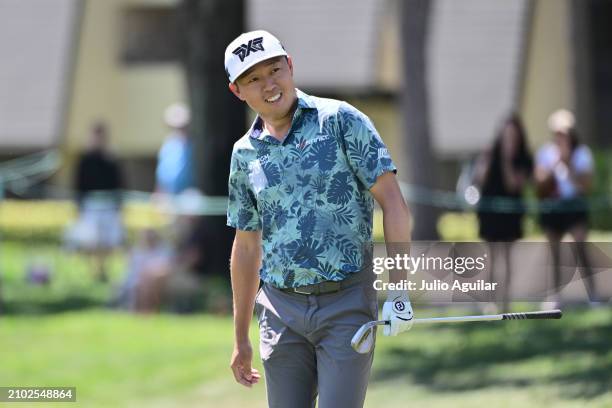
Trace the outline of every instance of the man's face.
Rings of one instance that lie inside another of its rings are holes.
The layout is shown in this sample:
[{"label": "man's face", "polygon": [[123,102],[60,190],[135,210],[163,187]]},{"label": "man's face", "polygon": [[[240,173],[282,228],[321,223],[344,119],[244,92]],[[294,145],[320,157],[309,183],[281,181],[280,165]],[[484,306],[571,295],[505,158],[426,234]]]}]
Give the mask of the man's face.
[{"label": "man's face", "polygon": [[258,63],[238,78],[234,84],[230,84],[231,91],[265,119],[280,119],[290,114],[292,108],[296,98],[292,62],[289,57],[276,57]]}]

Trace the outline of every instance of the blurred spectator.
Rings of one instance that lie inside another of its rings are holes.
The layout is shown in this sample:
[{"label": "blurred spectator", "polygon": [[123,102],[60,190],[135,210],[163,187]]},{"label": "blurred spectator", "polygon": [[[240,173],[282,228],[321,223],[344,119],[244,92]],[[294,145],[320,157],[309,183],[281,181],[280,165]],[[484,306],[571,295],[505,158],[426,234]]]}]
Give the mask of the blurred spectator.
[{"label": "blurred spectator", "polygon": [[88,148],[81,156],[77,165],[75,184],[79,208],[82,208],[86,200],[95,196],[102,197],[107,200],[113,202],[115,208],[119,208],[121,203],[122,175],[118,163],[108,150],[109,139],[107,125],[101,121],[93,125]]},{"label": "blurred spectator", "polygon": [[158,156],[158,162],[156,171],[157,187],[157,191],[161,193],[176,195],[194,186],[193,170],[192,149],[191,141],[187,132],[187,128],[190,122],[190,112],[188,108],[182,104],[176,103],[167,108],[164,113],[164,120],[166,124],[171,130],[160,149]]},{"label": "blurred spectator", "polygon": [[157,310],[161,301],[161,294],[165,278],[170,272],[173,252],[170,246],[166,244],[159,234],[150,228],[142,232],[137,243],[130,252],[128,268],[126,278],[119,293],[117,303],[127,309],[144,312]]},{"label": "blurred spectator", "polygon": [[215,312],[227,312],[231,310],[231,298],[225,278],[203,275],[200,267],[206,259],[200,245],[203,232],[197,216],[181,215],[174,221],[171,241],[175,244],[170,244],[154,230],[143,231],[138,242],[130,252],[129,268],[124,282],[112,304],[142,313],[158,312],[163,309],[179,312],[188,312],[203,308]]},{"label": "blurred spectator", "polygon": [[[203,300],[213,309],[224,309],[223,305],[218,307],[213,304],[222,305],[224,300],[216,301],[217,297],[211,293],[224,292],[210,289],[223,286],[209,282],[201,273],[206,263],[201,239],[204,229],[203,219],[199,216],[202,203],[202,196],[195,186],[193,163],[193,147],[187,130],[190,122],[190,110],[182,104],[176,103],[167,108],[164,113],[164,121],[171,130],[159,152],[156,174],[157,180],[158,203],[167,206],[165,210],[174,215],[172,225],[175,235],[176,251],[171,272],[164,283],[164,293],[168,304],[176,310],[187,311],[195,308],[191,300],[196,296]],[[225,300],[229,297],[220,296]]]},{"label": "blurred spectator", "polygon": [[121,218],[121,189],[123,184],[121,171],[117,162],[108,150],[108,128],[103,122],[98,122],[92,128],[89,145],[86,151],[82,153],[77,165],[75,176],[76,197],[79,211],[79,218],[75,225],[71,227],[67,233],[67,239],[70,246],[89,252],[93,256],[94,264],[94,271],[99,280],[107,281],[106,259],[111,251],[122,244],[123,238],[123,228]]},{"label": "blurred spectator", "polygon": [[[485,152],[478,158],[474,176],[476,184],[480,186],[481,196],[477,210],[480,237],[486,241],[496,243],[491,246],[491,257],[490,262],[492,275],[495,267],[495,258],[501,256],[505,261],[505,278],[502,287],[504,291],[503,295],[503,308],[507,311],[507,306],[511,276],[511,243],[522,237],[522,222],[524,211],[521,197],[524,189],[532,174],[532,159],[527,143],[527,137],[521,120],[518,115],[514,114],[505,120],[497,136],[491,149]],[[503,198],[508,208],[496,208],[492,205]]]},{"label": "blurred spectator", "polygon": [[177,279],[170,283],[174,288],[173,292],[177,294],[184,293],[197,293],[202,299],[208,311],[218,313],[226,313],[231,312],[231,290],[225,270],[220,271],[216,270],[213,263],[215,259],[208,254],[217,250],[223,243],[219,237],[214,235],[214,229],[209,228],[206,218],[192,215],[182,215],[178,220],[177,224],[182,231],[178,243],[178,264],[182,265],[182,272],[176,275]]},{"label": "blurred spectator", "polygon": [[[491,149],[482,154],[478,159],[475,174],[477,184],[481,186],[481,193],[482,199],[478,208],[479,230],[480,237],[487,241],[514,241],[523,237],[522,222],[524,211],[521,201],[523,191],[531,176],[532,170],[532,158],[527,143],[527,139],[524,128],[520,119],[517,115],[511,115],[504,123]],[[495,197],[513,199],[511,207],[501,211],[491,208],[492,202],[487,200]]]},{"label": "blurred spectator", "polygon": [[591,185],[594,168],[594,161],[591,151],[588,146],[580,143],[575,128],[575,117],[569,110],[561,109],[551,114],[548,120],[548,125],[553,135],[553,140],[540,148],[536,157],[535,175],[539,197],[545,199],[547,206],[542,209],[539,220],[548,240],[551,244],[553,259],[554,282],[555,288],[561,288],[560,251],[560,242],[565,234],[569,233],[576,242],[578,259],[584,267],[586,274],[586,287],[590,300],[596,300],[595,286],[584,246],[588,233],[588,206],[586,197]]}]

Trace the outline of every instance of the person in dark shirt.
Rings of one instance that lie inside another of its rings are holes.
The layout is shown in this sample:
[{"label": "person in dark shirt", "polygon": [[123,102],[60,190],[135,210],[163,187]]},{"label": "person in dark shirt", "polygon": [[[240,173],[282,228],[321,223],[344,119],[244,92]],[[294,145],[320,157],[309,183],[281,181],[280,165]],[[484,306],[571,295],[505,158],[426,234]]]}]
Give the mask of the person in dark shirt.
[{"label": "person in dark shirt", "polygon": [[89,148],[81,156],[76,167],[75,180],[76,198],[79,211],[79,218],[71,233],[75,246],[92,254],[94,262],[94,271],[100,281],[107,281],[106,264],[107,255],[115,248],[119,247],[123,240],[123,228],[121,218],[121,189],[123,184],[121,171],[116,159],[108,152],[108,128],[103,122],[97,122],[92,128]]},{"label": "person in dark shirt", "polygon": [[80,209],[82,208],[84,201],[92,195],[106,195],[114,201],[119,208],[120,204],[120,190],[122,187],[122,175],[118,164],[114,157],[108,152],[108,131],[106,125],[102,122],[98,122],[93,126],[91,136],[90,145],[87,151],[84,152],[80,158],[77,167],[75,185],[77,192],[77,201]]},{"label": "person in dark shirt", "polygon": [[479,222],[479,234],[482,239],[490,243],[492,257],[490,261],[492,277],[495,267],[495,256],[501,257],[505,262],[505,273],[504,280],[500,282],[500,273],[496,278],[503,289],[502,299],[503,309],[508,311],[509,290],[511,279],[511,247],[513,242],[521,238],[523,234],[522,223],[524,212],[524,207],[521,199],[523,191],[532,174],[533,161],[528,147],[526,133],[518,115],[514,114],[505,120],[497,137],[491,149],[483,154],[478,161],[476,171],[476,181],[481,187],[481,199],[477,208],[477,214]]},{"label": "person in dark shirt", "polygon": [[[505,241],[514,241],[522,237],[522,220],[524,211],[520,199],[525,186],[532,173],[532,157],[529,151],[524,128],[518,116],[512,115],[504,123],[491,149],[480,157],[476,174],[477,180],[481,186],[481,195],[484,199],[479,203],[478,212],[480,237],[488,242]],[[492,208],[492,198],[499,198],[514,199],[515,201],[505,201],[501,204],[503,208]]]}]

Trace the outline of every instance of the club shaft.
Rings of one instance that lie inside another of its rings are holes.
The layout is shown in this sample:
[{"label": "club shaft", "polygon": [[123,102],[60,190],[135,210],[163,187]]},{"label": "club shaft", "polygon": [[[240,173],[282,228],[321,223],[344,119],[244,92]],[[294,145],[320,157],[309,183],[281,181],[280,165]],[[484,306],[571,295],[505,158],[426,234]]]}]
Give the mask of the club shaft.
[{"label": "club shaft", "polygon": [[413,324],[418,324],[441,323],[458,323],[467,322],[486,321],[490,321],[503,320],[503,315],[479,315],[477,316],[466,316],[446,317],[424,318],[418,318],[413,320]]},{"label": "club shaft", "polygon": [[[424,318],[413,319],[413,324],[446,323],[455,323],[485,321],[513,320],[534,319],[559,319],[563,316],[561,310],[550,310],[546,311],[541,311],[518,313],[511,313],[487,315],[466,316],[446,317]],[[351,345],[356,352],[364,354],[370,351],[372,343],[364,343],[372,334],[374,327],[381,325],[390,325],[390,320],[378,320],[368,322],[360,327],[351,340]]]},{"label": "club shaft", "polygon": [[[421,318],[413,319],[413,324],[451,323],[475,322],[480,321],[516,320],[549,319],[558,319],[562,317],[562,312],[559,310],[550,310],[546,311],[541,311],[518,313],[507,313],[503,314],[481,315],[463,316],[449,317]],[[380,320],[371,323],[379,325],[389,324],[388,321]]]}]

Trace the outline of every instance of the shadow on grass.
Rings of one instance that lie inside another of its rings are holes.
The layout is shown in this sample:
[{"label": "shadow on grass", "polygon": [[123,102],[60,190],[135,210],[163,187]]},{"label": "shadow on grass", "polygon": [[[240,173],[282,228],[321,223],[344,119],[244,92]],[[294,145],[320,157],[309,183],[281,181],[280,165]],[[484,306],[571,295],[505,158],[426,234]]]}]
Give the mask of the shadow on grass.
[{"label": "shadow on grass", "polygon": [[573,370],[572,372],[555,375],[552,380],[563,385],[561,395],[568,398],[579,398],[590,399],[612,390],[612,355],[608,355],[596,360],[591,366]]},{"label": "shadow on grass", "polygon": [[[57,296],[41,296],[34,298],[17,298],[13,297],[9,300],[0,298],[0,316],[45,315],[74,311],[85,311],[89,309],[124,310],[129,310],[126,305],[120,303],[119,299],[110,294],[98,293],[92,292],[81,295],[73,294],[64,294]],[[159,313],[188,314],[198,313],[209,310],[207,300],[202,292],[194,292],[188,295],[175,296],[164,301],[159,309]]]},{"label": "shadow on grass", "polygon": [[82,310],[93,308],[103,308],[107,306],[106,303],[88,296],[71,295],[58,299],[33,302],[28,300],[20,301],[8,301],[0,302],[0,316],[5,315],[45,315],[64,312]]},{"label": "shadow on grass", "polygon": [[[406,346],[383,349],[378,352],[376,358],[381,360],[380,367],[372,374],[372,383],[400,378],[408,378],[410,382],[419,384],[440,392],[458,392],[497,386],[512,387],[522,387],[537,384],[556,384],[560,387],[562,396],[566,398],[594,398],[612,389],[612,313],[606,319],[588,326],[581,324],[578,312],[576,318],[553,322],[526,321],[522,322],[510,322],[504,325],[486,324],[470,324],[431,330],[432,336],[448,336],[453,339],[447,346],[433,350],[406,341]],[[537,375],[538,364],[548,364],[546,375]],[[512,363],[526,363],[522,370],[513,370]],[[531,363],[535,368],[535,372],[530,372]]]}]

